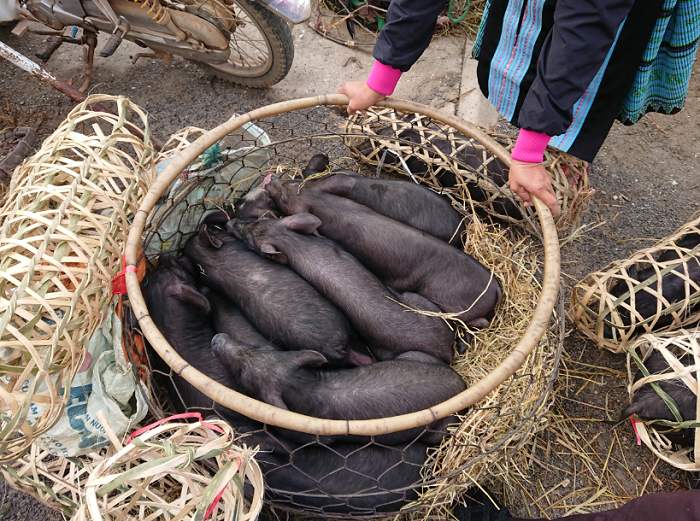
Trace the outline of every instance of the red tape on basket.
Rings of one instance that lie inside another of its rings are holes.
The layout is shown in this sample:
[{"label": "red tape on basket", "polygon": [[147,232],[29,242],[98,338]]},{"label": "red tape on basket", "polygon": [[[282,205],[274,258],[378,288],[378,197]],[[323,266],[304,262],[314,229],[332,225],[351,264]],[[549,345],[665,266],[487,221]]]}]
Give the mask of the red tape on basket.
[{"label": "red tape on basket", "polygon": [[197,412],[185,413],[178,414],[159,420],[140,429],[131,434],[127,441],[127,445],[132,439],[160,425],[169,421],[180,419],[196,418],[202,425],[223,434],[225,431],[216,425],[203,421],[201,413]]},{"label": "red tape on basket", "polygon": [[126,266],[126,259],[123,255],[123,263],[126,267],[119,273],[112,279],[111,284],[112,293],[113,295],[117,294],[122,295],[127,293],[125,278],[125,273],[139,273],[136,267],[130,265]]},{"label": "red tape on basket", "polygon": [[[162,424],[172,420],[196,418],[202,425],[220,433],[224,435],[224,431],[218,426],[204,421],[200,412],[194,412],[192,413],[184,413],[178,414],[159,420],[140,429],[131,434],[127,441],[127,445],[132,439]],[[204,517],[205,519],[209,517],[225,492],[226,487],[225,486],[212,502],[209,507]],[[242,464],[242,460],[240,456],[238,456],[241,466]]]},{"label": "red tape on basket", "polygon": [[638,432],[636,425],[636,423],[642,423],[641,421],[635,420],[631,415],[629,418],[632,424],[637,440],[637,445],[641,445],[642,443],[641,438]]},{"label": "red tape on basket", "polygon": [[[215,508],[218,504],[225,491],[228,484],[226,484],[209,506],[205,514],[204,519],[207,519],[211,515]],[[242,459],[240,455],[236,454],[239,460],[239,469],[242,465]],[[231,451],[228,451],[227,454],[231,453]]]}]

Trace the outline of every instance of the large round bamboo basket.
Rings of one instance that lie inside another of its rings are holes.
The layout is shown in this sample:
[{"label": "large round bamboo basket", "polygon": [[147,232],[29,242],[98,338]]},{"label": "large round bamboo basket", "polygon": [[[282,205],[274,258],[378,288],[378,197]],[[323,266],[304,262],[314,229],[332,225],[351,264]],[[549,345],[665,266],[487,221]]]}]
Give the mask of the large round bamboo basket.
[{"label": "large round bamboo basket", "polygon": [[[504,437],[494,441],[492,450],[502,456],[525,443],[532,432],[545,426],[540,420],[548,405],[547,396],[555,376],[563,336],[561,302],[558,297],[559,283],[559,245],[556,228],[548,208],[540,200],[535,200],[535,207],[541,224],[540,251],[544,259],[544,269],[539,296],[528,313],[529,322],[518,340],[509,345],[508,352],[498,359],[488,373],[479,375],[468,389],[449,400],[425,410],[400,416],[359,421],[330,420],[310,417],[277,408],[250,398],[218,384],[186,363],[170,346],[149,316],[137,278],[127,270],[126,282],[131,307],[141,330],[155,351],[171,369],[216,402],[264,424],[320,436],[349,434],[374,436],[426,425],[436,420],[467,409],[484,400],[493,400],[498,388],[512,388],[515,382],[538,380],[542,386],[534,396],[521,396],[515,401],[514,410],[504,406],[497,396],[491,408],[498,411],[502,406],[515,421]],[[281,131],[279,143],[288,144],[298,150],[305,146],[308,155],[309,143],[328,142],[345,137],[320,112],[322,107],[346,104],[347,98],[341,95],[331,95],[270,105],[235,118],[206,133],[178,153],[160,175],[144,199],[129,233],[126,250],[127,266],[136,266],[144,234],[153,232],[152,210],[173,181],[201,154],[213,144],[250,121],[262,126],[269,120],[269,131]],[[424,114],[436,121],[453,128],[484,145],[505,164],[510,165],[510,156],[502,146],[483,131],[460,119],[435,109],[408,101],[388,99],[380,103],[379,107]],[[285,114],[302,111],[314,125],[325,128],[313,134],[304,134],[304,124],[281,128]],[[341,514],[286,505],[285,508],[332,517],[385,517],[389,511],[360,511]],[[535,378],[518,374],[522,367],[527,373],[534,364],[533,356],[547,357],[547,371]],[[458,484],[463,490],[465,481],[448,483],[440,482],[440,501],[445,501],[446,495],[457,493],[450,486]],[[465,480],[463,466],[442,472],[440,479],[448,477]],[[408,488],[439,482],[438,476],[432,476]],[[539,345],[548,341],[553,348],[544,355]],[[479,453],[478,461],[487,462],[489,454]],[[411,506],[423,509],[425,499]],[[518,407],[528,408],[528,412],[519,414]],[[554,306],[558,305],[556,316],[552,318]],[[458,442],[452,442],[452,449],[457,448]],[[528,218],[537,221],[532,212]]]}]

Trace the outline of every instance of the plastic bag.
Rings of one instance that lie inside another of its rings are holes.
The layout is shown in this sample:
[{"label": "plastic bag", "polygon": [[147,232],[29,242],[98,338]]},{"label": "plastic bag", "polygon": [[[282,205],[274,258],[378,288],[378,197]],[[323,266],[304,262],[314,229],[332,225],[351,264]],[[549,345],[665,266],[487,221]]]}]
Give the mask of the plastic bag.
[{"label": "plastic bag", "polygon": [[[198,157],[182,175],[173,181],[153,210],[148,225],[156,230],[144,244],[145,254],[150,256],[177,251],[196,230],[204,215],[221,209],[228,204],[233,203],[250,190],[259,184],[262,179],[261,170],[270,157],[266,146],[270,144],[270,140],[265,131],[248,122],[239,129],[211,147]],[[160,162],[156,167],[159,176],[173,158],[169,158]],[[245,143],[251,143],[251,146],[240,146]]]}]

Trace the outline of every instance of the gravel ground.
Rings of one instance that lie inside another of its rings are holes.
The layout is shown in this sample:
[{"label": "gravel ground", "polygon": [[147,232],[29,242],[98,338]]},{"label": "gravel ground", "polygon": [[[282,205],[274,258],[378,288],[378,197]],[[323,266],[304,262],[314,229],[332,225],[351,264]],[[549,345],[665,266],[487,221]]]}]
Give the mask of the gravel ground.
[{"label": "gravel ground", "polygon": [[[563,249],[563,280],[568,297],[574,281],[673,232],[700,208],[700,138],[700,82],[697,63],[685,110],[675,116],[650,115],[631,128],[616,124],[590,171],[590,185],[597,190],[581,224],[604,224],[574,240]],[[189,125],[210,128],[221,123],[233,112],[241,113],[277,101],[268,93],[227,84],[199,70],[195,65],[177,58],[169,66],[160,61],[144,60],[133,66],[124,59],[110,61],[97,58],[91,92],[126,95],[148,111],[153,134],[161,138]],[[0,113],[14,117],[18,124],[40,125],[38,132],[41,139],[46,138],[73,106],[69,100],[9,64],[0,64]],[[10,507],[0,520],[60,520],[62,515],[41,505],[30,496],[7,488],[4,503]],[[572,330],[564,345],[570,356],[588,364],[606,366],[625,371],[624,357],[599,350]],[[613,403],[623,409],[626,398],[623,379],[610,378],[601,386],[591,385],[576,398],[595,407],[606,393],[612,393]],[[685,476],[662,462],[656,467],[655,478],[646,492],[686,488]],[[50,62],[64,79],[79,76],[80,67],[76,65],[77,50],[64,45]],[[9,34],[9,28],[0,26],[0,39],[30,57],[42,42],[40,37],[29,36],[19,40]],[[646,450],[632,445],[632,430],[624,424],[618,431],[627,437],[625,445],[637,469],[655,460]],[[567,412],[573,416],[594,414],[595,410],[585,405],[570,404]],[[594,423],[590,436],[609,427]],[[288,125],[304,125],[306,120],[295,121],[291,114]],[[126,46],[118,51],[126,56],[134,51]],[[513,510],[527,514],[522,505],[513,505]],[[336,118],[330,114],[328,122],[332,125]]]}]

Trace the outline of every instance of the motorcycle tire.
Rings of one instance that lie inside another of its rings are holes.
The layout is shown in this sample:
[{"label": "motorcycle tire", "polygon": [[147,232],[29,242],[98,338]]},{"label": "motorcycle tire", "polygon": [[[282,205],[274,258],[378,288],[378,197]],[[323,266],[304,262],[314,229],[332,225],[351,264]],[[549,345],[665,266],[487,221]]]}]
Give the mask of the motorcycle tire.
[{"label": "motorcycle tire", "polygon": [[[226,63],[215,65],[195,62],[203,69],[219,78],[236,84],[256,88],[268,87],[279,82],[287,75],[293,62],[294,50],[292,34],[288,23],[268,10],[262,5],[250,0],[221,0],[237,19],[241,19],[244,23],[231,32],[230,44],[231,56]],[[263,57],[251,56],[251,54],[261,54]]]}]

